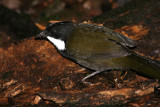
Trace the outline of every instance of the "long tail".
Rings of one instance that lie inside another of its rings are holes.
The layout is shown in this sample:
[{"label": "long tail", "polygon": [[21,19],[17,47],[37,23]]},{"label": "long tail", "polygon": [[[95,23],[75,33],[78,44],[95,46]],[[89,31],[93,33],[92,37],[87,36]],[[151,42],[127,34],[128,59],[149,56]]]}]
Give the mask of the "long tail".
[{"label": "long tail", "polygon": [[130,56],[129,56],[131,59],[132,63],[130,64],[131,68],[139,74],[142,74],[140,75],[145,76],[151,78],[155,78],[160,79],[160,62],[146,57],[139,55],[135,53],[134,53]]}]

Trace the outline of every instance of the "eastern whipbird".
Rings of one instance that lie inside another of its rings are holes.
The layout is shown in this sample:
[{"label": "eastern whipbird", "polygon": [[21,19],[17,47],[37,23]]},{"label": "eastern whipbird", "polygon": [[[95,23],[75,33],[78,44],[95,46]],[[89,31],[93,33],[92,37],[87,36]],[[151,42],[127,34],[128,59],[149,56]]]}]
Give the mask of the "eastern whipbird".
[{"label": "eastern whipbird", "polygon": [[148,58],[140,55],[132,51],[132,48],[136,46],[136,44],[134,41],[127,37],[110,29],[104,27],[91,24],[80,23],[76,23],[71,21],[63,21],[61,22],[53,23],[49,25],[46,29],[36,36],[36,38],[44,38],[48,39],[51,43],[53,43],[61,55],[73,61],[86,68],[96,71],[91,74],[87,76],[82,79],[82,82],[85,82],[86,79],[105,71],[116,70],[132,70],[137,72],[137,73],[150,78],[155,78],[160,79],[160,62]]}]

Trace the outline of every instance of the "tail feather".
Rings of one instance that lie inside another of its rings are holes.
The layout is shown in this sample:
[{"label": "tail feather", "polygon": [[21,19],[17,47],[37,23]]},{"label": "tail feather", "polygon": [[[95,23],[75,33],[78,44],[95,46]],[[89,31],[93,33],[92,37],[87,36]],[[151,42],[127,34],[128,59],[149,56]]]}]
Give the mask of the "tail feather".
[{"label": "tail feather", "polygon": [[132,54],[131,56],[133,63],[131,64],[131,68],[137,72],[138,73],[147,77],[151,78],[155,78],[160,79],[160,62],[146,57],[138,55],[139,54]]}]

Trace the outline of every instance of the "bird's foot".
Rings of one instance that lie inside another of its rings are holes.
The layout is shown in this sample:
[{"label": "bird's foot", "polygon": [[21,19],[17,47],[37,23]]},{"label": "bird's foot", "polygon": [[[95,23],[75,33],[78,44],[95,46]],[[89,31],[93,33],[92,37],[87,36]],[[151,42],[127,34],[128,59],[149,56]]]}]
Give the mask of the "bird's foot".
[{"label": "bird's foot", "polygon": [[93,85],[91,82],[87,82],[86,79],[88,78],[84,77],[82,80],[82,83],[89,86]]}]

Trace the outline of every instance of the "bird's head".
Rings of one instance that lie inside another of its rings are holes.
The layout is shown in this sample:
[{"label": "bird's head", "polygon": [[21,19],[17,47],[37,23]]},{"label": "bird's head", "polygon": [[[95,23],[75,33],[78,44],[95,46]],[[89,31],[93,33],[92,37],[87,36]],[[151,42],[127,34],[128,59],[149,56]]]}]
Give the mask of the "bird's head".
[{"label": "bird's head", "polygon": [[66,40],[71,33],[73,29],[73,22],[71,21],[62,21],[64,22],[59,22],[50,24],[47,28],[46,26],[46,29],[41,32],[41,33],[36,36],[36,38],[43,38],[47,39],[55,45],[58,49],[59,50],[64,50],[65,48],[65,44]]}]

